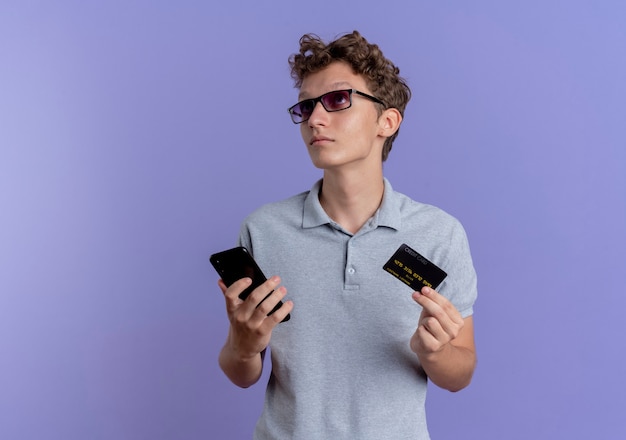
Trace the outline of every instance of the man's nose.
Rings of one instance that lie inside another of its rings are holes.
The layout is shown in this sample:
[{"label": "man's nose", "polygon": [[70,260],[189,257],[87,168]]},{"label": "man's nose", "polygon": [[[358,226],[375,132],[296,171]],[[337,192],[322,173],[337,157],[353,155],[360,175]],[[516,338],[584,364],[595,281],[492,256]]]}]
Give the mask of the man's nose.
[{"label": "man's nose", "polygon": [[309,125],[311,126],[325,123],[327,120],[329,112],[326,110],[320,100],[320,102],[315,103],[315,105],[308,121]]}]

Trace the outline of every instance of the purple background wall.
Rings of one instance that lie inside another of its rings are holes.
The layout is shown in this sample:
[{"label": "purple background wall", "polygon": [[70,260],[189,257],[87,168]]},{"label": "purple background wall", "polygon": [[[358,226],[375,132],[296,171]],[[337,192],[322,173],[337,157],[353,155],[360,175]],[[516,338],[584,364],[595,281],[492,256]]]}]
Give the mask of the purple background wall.
[{"label": "purple background wall", "polygon": [[0,6],[0,439],[248,439],[261,407],[264,384],[242,391],[229,384],[217,368],[217,355],[225,336],[227,321],[208,255],[234,244],[241,219],[257,206],[307,189],[318,177],[285,110],[296,98],[285,61],[304,32],[315,32],[327,39],[357,28],[399,65],[415,93],[385,172],[396,188],[418,200],[440,205],[466,225],[479,275],[480,295],[475,317],[479,364],[473,385],[457,395],[431,388],[428,407],[433,438],[506,439],[624,439],[626,398],[624,329],[626,249],[626,7],[622,1],[510,2],[319,1],[315,2],[148,2],[24,1],[4,0]]}]

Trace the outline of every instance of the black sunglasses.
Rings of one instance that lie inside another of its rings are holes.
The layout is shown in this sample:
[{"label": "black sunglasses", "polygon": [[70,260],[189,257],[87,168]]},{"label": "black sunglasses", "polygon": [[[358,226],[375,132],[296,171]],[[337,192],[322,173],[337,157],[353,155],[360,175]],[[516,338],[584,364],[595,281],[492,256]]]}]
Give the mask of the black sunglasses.
[{"label": "black sunglasses", "polygon": [[351,107],[352,103],[352,94],[354,93],[369,99],[374,102],[385,106],[382,101],[375,97],[359,91],[355,89],[346,89],[328,92],[316,98],[307,99],[299,102],[288,109],[293,122],[297,124],[307,121],[310,117],[318,101],[327,112],[334,112],[344,110]]}]

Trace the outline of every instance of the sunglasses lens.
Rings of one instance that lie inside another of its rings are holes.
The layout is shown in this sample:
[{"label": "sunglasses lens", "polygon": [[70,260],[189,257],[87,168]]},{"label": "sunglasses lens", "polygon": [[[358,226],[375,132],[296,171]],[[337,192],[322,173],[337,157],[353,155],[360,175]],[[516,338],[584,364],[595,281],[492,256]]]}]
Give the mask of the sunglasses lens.
[{"label": "sunglasses lens", "polygon": [[321,100],[324,106],[327,111],[335,111],[342,110],[347,108],[351,106],[350,95],[350,91],[346,90],[342,90],[340,91],[334,91],[322,96]]},{"label": "sunglasses lens", "polygon": [[306,100],[297,104],[290,109],[291,116],[294,122],[299,123],[309,119],[315,105],[314,100]]},{"label": "sunglasses lens", "polygon": [[310,117],[312,113],[315,106],[315,101],[311,99],[310,100],[306,100],[300,103],[298,107],[299,107],[299,112],[302,116],[302,120],[308,120]]},{"label": "sunglasses lens", "polygon": [[320,101],[326,111],[330,112],[342,110],[349,108],[351,105],[351,94],[352,90],[340,90],[327,93],[318,98],[305,100],[298,103],[289,109],[293,122],[300,123],[309,119],[315,108],[317,102]]}]

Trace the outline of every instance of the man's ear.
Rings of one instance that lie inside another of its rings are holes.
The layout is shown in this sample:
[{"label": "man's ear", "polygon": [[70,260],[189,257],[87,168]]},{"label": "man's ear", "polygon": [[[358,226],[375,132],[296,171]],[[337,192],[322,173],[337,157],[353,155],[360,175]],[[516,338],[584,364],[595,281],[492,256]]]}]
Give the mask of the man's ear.
[{"label": "man's ear", "polygon": [[390,108],[385,110],[384,110],[378,120],[379,128],[379,135],[386,138],[391,136],[398,130],[400,125],[402,121],[402,116],[398,110],[394,108]]}]

